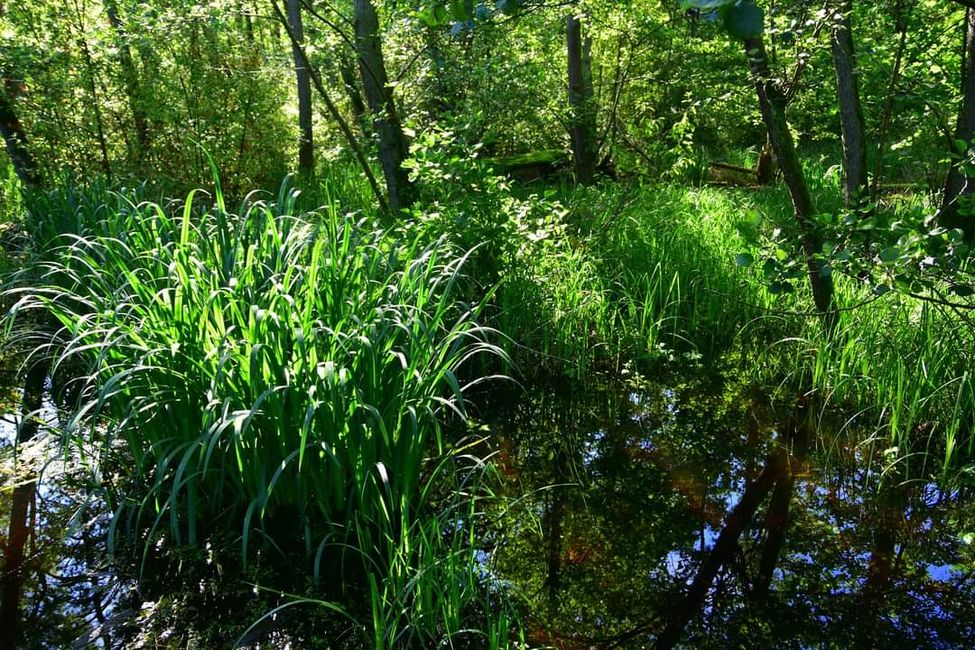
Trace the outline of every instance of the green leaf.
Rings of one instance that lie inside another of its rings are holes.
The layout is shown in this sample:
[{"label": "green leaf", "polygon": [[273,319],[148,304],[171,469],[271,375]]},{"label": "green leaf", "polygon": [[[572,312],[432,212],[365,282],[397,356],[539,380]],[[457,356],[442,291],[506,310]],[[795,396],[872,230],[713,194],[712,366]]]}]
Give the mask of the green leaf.
[{"label": "green leaf", "polygon": [[450,7],[450,15],[456,22],[465,22],[471,18],[470,12],[468,10],[467,3],[462,0],[459,1],[451,2]]},{"label": "green leaf", "polygon": [[736,263],[740,267],[748,267],[755,261],[752,255],[748,253],[741,253],[736,255],[735,259]]},{"label": "green leaf", "polygon": [[418,19],[428,27],[437,27],[446,24],[449,20],[449,14],[445,6],[438,2],[430,5],[426,6],[417,13]]},{"label": "green leaf", "polygon": [[899,248],[895,247],[890,247],[883,250],[879,255],[881,261],[886,263],[890,263],[895,262],[900,259],[901,253]]},{"label": "green leaf", "polygon": [[521,8],[522,0],[501,0],[496,3],[496,7],[503,13],[510,16],[516,13]]},{"label": "green leaf", "polygon": [[693,9],[697,9],[709,11],[717,8],[735,3],[738,0],[682,0],[681,5],[681,10]]},{"label": "green leaf", "polygon": [[736,4],[726,7],[723,11],[724,26],[732,37],[743,40],[756,38],[763,33],[764,13],[761,8],[749,0],[745,0]]}]

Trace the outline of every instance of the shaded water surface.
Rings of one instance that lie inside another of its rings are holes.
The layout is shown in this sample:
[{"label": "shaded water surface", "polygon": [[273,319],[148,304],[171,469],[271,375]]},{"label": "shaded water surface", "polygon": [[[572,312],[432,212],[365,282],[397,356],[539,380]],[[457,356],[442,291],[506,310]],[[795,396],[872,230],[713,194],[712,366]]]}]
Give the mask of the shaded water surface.
[{"label": "shaded water surface", "polygon": [[943,490],[925,478],[925,467],[884,463],[893,456],[884,441],[850,425],[845,418],[820,411],[811,396],[787,396],[778,403],[741,381],[706,376],[660,382],[641,380],[574,391],[565,386],[536,389],[497,400],[480,411],[492,429],[506,488],[514,503],[485,565],[493,579],[512,583],[526,602],[532,641],[554,647],[832,647],[975,647],[974,555],[964,534],[975,529],[970,494],[962,489]]},{"label": "shaded water surface", "polygon": [[[882,439],[817,406],[814,396],[788,395],[776,400],[742,380],[690,373],[665,379],[604,383],[583,390],[568,384],[495,394],[479,403],[476,415],[487,424],[508,505],[495,531],[487,535],[482,571],[487,581],[513,588],[523,603],[532,646],[563,648],[738,647],[975,648],[975,553],[966,540],[975,527],[975,513],[969,488],[939,489],[919,464],[888,466],[895,454]],[[126,647],[137,634],[139,599],[130,597],[130,581],[117,579],[105,553],[106,514],[73,496],[85,488],[48,465],[34,502],[29,570],[21,605],[28,647]],[[57,426],[51,416],[52,428],[36,441],[50,446]],[[7,426],[0,447],[8,453],[13,430]]]}]

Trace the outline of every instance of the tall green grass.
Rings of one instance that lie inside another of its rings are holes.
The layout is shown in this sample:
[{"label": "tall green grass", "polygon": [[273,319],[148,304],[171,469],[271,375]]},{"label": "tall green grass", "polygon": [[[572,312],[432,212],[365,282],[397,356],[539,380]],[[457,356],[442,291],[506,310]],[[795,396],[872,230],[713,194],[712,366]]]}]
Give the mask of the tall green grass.
[{"label": "tall green grass", "polygon": [[[975,411],[975,383],[972,376],[975,330],[965,320],[938,305],[906,296],[888,295],[879,300],[842,314],[838,330],[829,338],[815,327],[809,327],[783,347],[784,355],[780,363],[793,369],[782,376],[800,378],[823,396],[824,407],[847,412],[861,429],[875,432],[860,443],[878,446],[889,461],[883,471],[896,470],[893,475],[914,480],[935,478],[945,483],[965,476],[975,461],[975,441],[971,433]],[[839,294],[842,304],[852,305],[864,300],[865,292],[851,282],[841,282]]]},{"label": "tall green grass", "polygon": [[754,341],[781,331],[781,321],[765,317],[774,300],[760,280],[736,267],[735,256],[747,247],[738,230],[748,225],[756,204],[748,194],[662,185],[631,188],[607,186],[572,191],[562,199],[569,210],[558,226],[542,230],[540,240],[523,246],[503,276],[499,292],[500,328],[513,339],[535,352],[553,368],[568,368],[581,379],[599,365],[618,369],[629,361],[655,361],[673,359],[682,354],[715,358],[742,340]]},{"label": "tall green grass", "polygon": [[[103,466],[104,473],[121,475],[112,539],[142,539],[145,558],[161,548],[237,537],[245,564],[255,548],[275,548],[289,557],[297,553],[321,581],[347,581],[345,593],[365,593],[375,647],[395,647],[406,637],[421,645],[457,635],[472,610],[501,626],[506,614],[476,604],[479,596],[471,532],[484,471],[460,473],[458,465],[473,458],[446,436],[439,420],[449,413],[463,414],[463,390],[458,374],[470,358],[504,354],[492,341],[494,332],[476,322],[480,307],[457,300],[465,258],[440,241],[398,240],[368,221],[339,213],[334,202],[317,213],[294,214],[295,194],[283,187],[276,200],[245,202],[239,215],[229,213],[218,189],[213,207],[198,206],[193,192],[181,206],[125,202],[91,205],[81,200],[67,223],[41,224],[47,249],[32,276],[42,283],[13,291],[21,297],[15,310],[37,307],[61,323],[56,366],[79,364],[86,369],[80,402],[64,433],[69,440],[99,440],[109,460],[122,443],[128,467]],[[344,593],[334,583],[328,593]]]},{"label": "tall green grass", "polygon": [[[791,221],[792,207],[787,193],[778,186],[750,192],[658,185],[630,189],[609,185],[570,192],[561,199],[569,208],[561,247],[535,248],[516,273],[509,274],[510,292],[529,297],[505,303],[509,312],[501,318],[507,334],[570,362],[575,375],[583,377],[602,359],[617,367],[627,360],[663,358],[675,361],[680,351],[693,353],[708,364],[732,361],[762,384],[792,393],[819,391],[824,409],[844,412],[864,430],[875,432],[861,443],[881,445],[898,476],[962,477],[975,462],[975,438],[971,435],[975,398],[972,374],[975,332],[966,316],[936,304],[893,294],[869,303],[870,291],[854,278],[836,277],[838,304],[845,308],[838,331],[827,336],[812,311],[807,288],[801,285],[792,294],[770,294],[760,273],[736,266],[735,256],[745,251],[760,255],[741,233],[748,229],[769,229]],[[838,211],[842,204],[838,176],[821,169],[813,184],[820,207]],[[888,197],[880,207],[908,220],[927,213],[923,196]]]}]

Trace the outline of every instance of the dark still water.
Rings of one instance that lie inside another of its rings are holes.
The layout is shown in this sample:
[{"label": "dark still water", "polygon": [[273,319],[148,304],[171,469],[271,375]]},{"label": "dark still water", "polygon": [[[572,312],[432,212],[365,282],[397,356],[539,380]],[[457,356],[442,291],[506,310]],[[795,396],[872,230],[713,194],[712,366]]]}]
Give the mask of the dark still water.
[{"label": "dark still water", "polygon": [[899,464],[889,441],[818,407],[814,396],[788,395],[775,401],[743,381],[703,376],[658,382],[640,379],[577,390],[564,386],[523,391],[481,407],[480,416],[490,424],[511,507],[485,558],[485,572],[517,589],[526,606],[532,643],[556,648],[623,647],[863,647],[975,647],[974,555],[969,532],[975,530],[975,509],[962,479],[936,484],[927,476],[941,470],[912,458]]},{"label": "dark still water", "polygon": [[[813,395],[783,394],[774,399],[742,378],[692,371],[664,378],[606,382],[583,389],[571,384],[496,392],[477,401],[473,415],[488,426],[502,504],[485,519],[496,521],[484,536],[483,580],[513,592],[524,614],[527,640],[532,648],[968,648],[975,647],[975,509],[967,476],[941,476],[941,467],[918,454],[906,456],[879,432],[821,407]],[[108,514],[82,477],[41,462],[34,517],[25,523],[32,531],[19,590],[24,647],[150,647],[135,642],[167,603],[212,583],[224,593],[205,614],[226,627],[233,639],[276,604],[256,600],[253,587],[188,572],[173,577],[170,595],[148,603],[135,587],[133,567],[121,577],[107,555]],[[158,647],[186,647],[192,622],[162,620]],[[57,424],[54,417],[38,439],[55,458]],[[327,628],[324,609],[293,610]],[[294,618],[268,623],[287,638]],[[360,647],[352,642],[332,646],[329,634],[315,634],[324,647]],[[937,442],[920,438],[919,449],[936,452]],[[0,448],[10,463],[11,430]]]}]

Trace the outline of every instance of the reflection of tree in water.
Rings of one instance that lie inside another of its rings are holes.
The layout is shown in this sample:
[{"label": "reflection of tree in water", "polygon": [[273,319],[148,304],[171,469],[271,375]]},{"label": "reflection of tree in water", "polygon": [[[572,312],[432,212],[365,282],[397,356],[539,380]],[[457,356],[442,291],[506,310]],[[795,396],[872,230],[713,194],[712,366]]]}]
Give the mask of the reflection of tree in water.
[{"label": "reflection of tree in water", "polygon": [[112,615],[123,585],[110,571],[106,546],[107,519],[102,505],[83,497],[91,486],[81,462],[63,462],[72,449],[60,449],[54,406],[46,397],[47,367],[36,363],[29,368],[16,422],[4,418],[4,441],[0,453],[4,476],[3,504],[3,562],[0,574],[0,648],[113,647]]},{"label": "reflection of tree in water", "polygon": [[818,410],[801,401],[778,408],[779,418],[763,397],[738,384],[711,379],[668,387],[650,383],[637,389],[605,385],[589,392],[537,391],[497,419],[510,493],[534,492],[510,524],[510,535],[497,554],[498,572],[521,587],[531,602],[532,631],[537,641],[573,648],[573,641],[623,647],[670,646],[682,640],[693,647],[728,647],[745,644],[928,647],[970,646],[975,638],[975,611],[970,568],[953,570],[953,565],[972,567],[971,552],[959,541],[959,532],[973,529],[973,510],[958,491],[949,493],[882,469],[871,448],[852,445],[853,432],[827,440],[819,431],[806,458],[795,446]]}]

